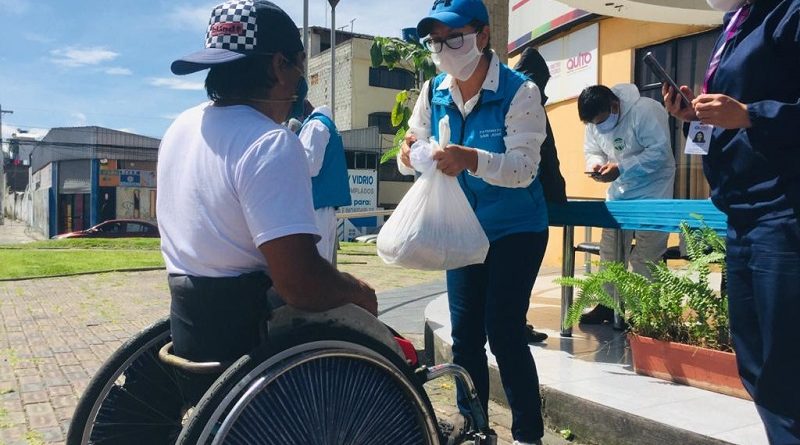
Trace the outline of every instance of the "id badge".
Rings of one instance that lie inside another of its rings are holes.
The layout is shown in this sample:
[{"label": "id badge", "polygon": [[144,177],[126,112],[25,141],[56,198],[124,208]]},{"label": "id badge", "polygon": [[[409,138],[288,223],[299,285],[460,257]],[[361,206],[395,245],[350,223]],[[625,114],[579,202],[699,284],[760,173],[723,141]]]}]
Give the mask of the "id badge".
[{"label": "id badge", "polygon": [[714,126],[703,124],[697,120],[690,123],[690,124],[685,147],[685,154],[694,155],[708,155],[710,143]]}]

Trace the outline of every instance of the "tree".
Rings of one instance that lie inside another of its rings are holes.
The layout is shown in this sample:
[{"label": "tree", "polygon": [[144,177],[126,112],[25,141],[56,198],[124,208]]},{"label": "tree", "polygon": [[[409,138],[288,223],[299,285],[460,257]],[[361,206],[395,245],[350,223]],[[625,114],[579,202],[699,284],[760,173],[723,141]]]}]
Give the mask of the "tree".
[{"label": "tree", "polygon": [[415,87],[409,90],[403,90],[396,95],[395,103],[391,111],[391,123],[396,132],[393,142],[393,148],[385,153],[381,159],[381,164],[396,157],[408,128],[408,123],[411,113],[411,107],[418,96],[423,83],[436,75],[436,68],[430,57],[430,52],[418,43],[390,37],[375,37],[370,51],[372,67],[376,68],[384,66],[391,70],[397,68],[413,70],[415,74]]}]

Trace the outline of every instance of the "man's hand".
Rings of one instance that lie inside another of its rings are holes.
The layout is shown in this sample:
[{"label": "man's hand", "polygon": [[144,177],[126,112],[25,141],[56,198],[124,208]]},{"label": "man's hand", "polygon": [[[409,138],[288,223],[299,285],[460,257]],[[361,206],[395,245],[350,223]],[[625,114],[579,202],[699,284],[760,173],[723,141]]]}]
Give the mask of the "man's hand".
[{"label": "man's hand", "polygon": [[400,159],[403,164],[408,167],[413,168],[410,158],[411,145],[413,145],[417,140],[416,136],[408,132],[405,137],[402,145],[401,146],[401,154]]},{"label": "man's hand", "polygon": [[746,105],[728,96],[720,94],[702,94],[694,99],[692,103],[697,117],[704,124],[708,124],[720,128],[731,129],[750,128],[752,125]]},{"label": "man's hand", "polygon": [[[672,87],[665,83],[662,87],[662,93],[666,109],[673,116],[684,121],[694,121],[699,120],[694,110],[693,106],[681,105],[683,101],[681,97]],[[692,90],[686,86],[681,86],[680,89],[689,99],[694,99],[695,96]]]},{"label": "man's hand", "polygon": [[619,167],[617,163],[606,163],[605,165],[601,166],[599,170],[594,170],[599,172],[599,176],[595,178],[596,181],[605,183],[612,182],[617,179],[620,175]]},{"label": "man's hand", "polygon": [[477,150],[472,148],[452,144],[447,146],[442,150],[435,152],[433,158],[437,163],[437,168],[449,176],[458,176],[464,169],[468,169],[474,173],[477,169],[478,159]]},{"label": "man's hand", "polygon": [[347,273],[342,272],[341,274],[344,278],[352,283],[355,290],[351,295],[351,302],[363,308],[377,317],[377,300],[375,290],[367,283]]}]

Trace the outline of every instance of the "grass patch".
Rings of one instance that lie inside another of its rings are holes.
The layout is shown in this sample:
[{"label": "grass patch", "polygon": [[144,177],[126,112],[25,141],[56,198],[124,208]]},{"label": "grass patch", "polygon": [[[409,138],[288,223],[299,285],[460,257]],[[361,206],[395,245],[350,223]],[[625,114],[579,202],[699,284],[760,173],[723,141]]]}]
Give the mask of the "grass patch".
[{"label": "grass patch", "polygon": [[84,239],[69,239],[49,240],[20,244],[0,245],[0,250],[48,250],[71,249],[89,249],[112,250],[160,250],[160,238],[124,238],[114,239],[92,238],[86,238]]},{"label": "grass patch", "polygon": [[357,242],[341,242],[339,246],[338,255],[353,255],[357,256],[361,255],[372,256],[377,256],[376,244],[363,243]]},{"label": "grass patch", "polygon": [[64,251],[45,249],[10,249],[0,251],[0,279],[40,277],[81,273],[109,271],[123,269],[151,267],[164,267],[164,262],[159,250],[130,250],[122,252],[113,250],[85,249]]}]

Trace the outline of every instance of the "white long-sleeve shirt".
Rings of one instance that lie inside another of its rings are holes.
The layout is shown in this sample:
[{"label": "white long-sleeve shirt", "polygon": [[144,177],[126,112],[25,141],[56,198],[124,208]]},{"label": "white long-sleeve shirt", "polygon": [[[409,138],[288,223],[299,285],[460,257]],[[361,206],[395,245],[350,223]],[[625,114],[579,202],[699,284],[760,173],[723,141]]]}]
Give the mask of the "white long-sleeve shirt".
[{"label": "white long-sleeve shirt", "polygon": [[[513,188],[520,188],[529,186],[537,173],[540,160],[540,147],[546,136],[546,120],[539,89],[533,82],[527,81],[517,90],[505,119],[506,136],[504,138],[506,149],[505,153],[495,153],[476,148],[478,157],[478,163],[476,171],[470,173],[492,185]],[[429,98],[430,81],[423,85],[409,121],[409,133],[421,140],[427,140],[431,135],[431,110]],[[451,75],[447,75],[437,88],[441,90],[448,89],[456,106],[464,117],[470,114],[478,102],[479,94],[464,103],[460,90]],[[493,54],[482,89],[496,91],[499,83],[500,62],[496,54]],[[398,170],[405,175],[414,174],[414,169],[402,163],[398,154]]]},{"label": "white long-sleeve shirt", "polygon": [[[303,126],[299,134],[299,138],[305,150],[309,163],[310,177],[316,177],[321,170],[327,146],[330,140],[330,134],[329,130],[325,124],[318,120],[312,120]],[[321,106],[314,109],[313,113],[319,113],[331,119],[333,114],[328,106]]]},{"label": "white long-sleeve shirt", "polygon": [[[320,121],[315,119],[303,126],[299,134],[299,138],[304,148],[308,162],[310,177],[316,177],[320,173],[328,144],[331,136],[328,127]],[[332,263],[335,251],[336,231],[335,209],[331,207],[323,207],[315,210],[317,225],[321,234],[321,238],[317,244],[318,250],[321,256]],[[328,106],[321,106],[314,109],[313,113],[320,113],[332,120],[332,113]]]}]

